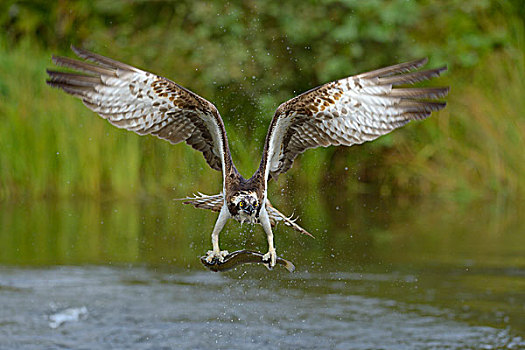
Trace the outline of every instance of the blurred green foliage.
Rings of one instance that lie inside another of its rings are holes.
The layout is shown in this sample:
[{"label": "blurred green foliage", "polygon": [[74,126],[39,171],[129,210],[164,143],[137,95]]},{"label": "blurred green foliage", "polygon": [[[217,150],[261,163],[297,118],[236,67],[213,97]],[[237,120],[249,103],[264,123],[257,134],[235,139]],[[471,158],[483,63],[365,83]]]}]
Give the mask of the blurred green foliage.
[{"label": "blurred green foliage", "polygon": [[341,0],[337,1],[233,1],[229,2],[167,1],[84,1],[2,1],[0,7],[0,197],[89,196],[151,194],[181,196],[197,190],[212,193],[220,188],[220,177],[208,169],[200,154],[183,145],[173,146],[150,137],[140,137],[117,129],[98,119],[79,102],[45,85],[45,69],[51,67],[50,53],[72,56],[68,46],[72,43],[170,78],[216,104],[225,121],[234,158],[241,172],[248,177],[257,166],[268,125],[276,106],[297,94],[328,81],[406,60],[428,55],[432,68],[447,63],[450,72],[432,84],[452,86],[448,107],[428,120],[411,125],[369,144],[348,148],[332,148],[306,152],[279,184],[291,189],[319,189],[327,181],[339,181],[348,195],[361,192],[389,195],[431,193],[462,200],[480,197],[517,198],[525,194],[525,167],[521,151],[525,147],[524,92],[525,72],[525,11],[522,1],[408,1],[404,0],[378,1]]}]

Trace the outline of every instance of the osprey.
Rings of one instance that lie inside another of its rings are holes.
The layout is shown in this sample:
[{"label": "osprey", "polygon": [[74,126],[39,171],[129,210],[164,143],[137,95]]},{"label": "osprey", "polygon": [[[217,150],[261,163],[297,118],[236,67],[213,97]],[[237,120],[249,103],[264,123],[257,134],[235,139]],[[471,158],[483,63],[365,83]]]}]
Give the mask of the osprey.
[{"label": "osprey", "polygon": [[210,262],[216,258],[221,262],[228,253],[219,249],[219,235],[228,219],[233,218],[242,223],[260,224],[267,235],[268,251],[263,258],[273,266],[276,262],[276,252],[273,240],[272,226],[281,222],[306,235],[312,236],[291,218],[284,215],[272,206],[267,197],[268,181],[289,170],[297,156],[310,148],[342,145],[349,146],[373,140],[414,120],[420,120],[445,107],[446,103],[432,100],[444,97],[449,91],[449,87],[416,88],[396,87],[405,84],[411,84],[439,76],[447,67],[425,70],[416,70],[426,63],[427,59],[416,60],[333,81],[307,91],[285,102],[278,107],[269,126],[259,167],[251,177],[246,179],[237,170],[232,160],[224,125],[217,109],[212,103],[170,80],[100,55],[72,46],[72,50],[85,61],[53,56],[54,64],[81,72],[75,73],[47,70],[49,77],[47,83],[81,99],[86,106],[117,127],[133,131],[139,135],[150,134],[175,144],[183,141],[202,153],[210,167],[222,172],[223,182],[222,192],[216,195],[197,195],[186,200],[185,204],[220,212],[211,235],[213,250],[208,251],[207,258]]}]

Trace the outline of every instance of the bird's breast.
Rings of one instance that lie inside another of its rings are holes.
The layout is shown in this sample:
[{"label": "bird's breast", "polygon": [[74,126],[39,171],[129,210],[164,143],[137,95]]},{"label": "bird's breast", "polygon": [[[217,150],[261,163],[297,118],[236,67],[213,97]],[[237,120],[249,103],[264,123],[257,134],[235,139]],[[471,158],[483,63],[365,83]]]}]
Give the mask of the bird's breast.
[{"label": "bird's breast", "polygon": [[259,223],[259,219],[257,216],[253,215],[249,215],[241,211],[240,211],[236,214],[238,215],[234,215],[233,218],[242,224],[243,223],[247,223],[254,224]]}]

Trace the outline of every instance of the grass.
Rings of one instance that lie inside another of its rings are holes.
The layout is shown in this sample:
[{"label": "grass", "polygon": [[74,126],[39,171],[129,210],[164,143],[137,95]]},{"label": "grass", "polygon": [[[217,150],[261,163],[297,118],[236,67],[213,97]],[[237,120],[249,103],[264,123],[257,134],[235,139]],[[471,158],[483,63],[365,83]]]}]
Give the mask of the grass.
[{"label": "grass", "polygon": [[393,160],[401,167],[409,166],[400,171],[400,177],[410,178],[418,174],[416,186],[420,186],[422,192],[435,191],[446,197],[466,201],[476,198],[518,199],[525,194],[525,164],[522,151],[525,147],[525,100],[522,95],[525,90],[525,50],[504,50],[490,55],[470,72],[452,72],[451,83],[452,88],[447,107],[438,118],[434,118],[424,125],[429,139],[425,145],[414,151],[412,143],[403,140],[399,146],[399,154],[409,154]]}]

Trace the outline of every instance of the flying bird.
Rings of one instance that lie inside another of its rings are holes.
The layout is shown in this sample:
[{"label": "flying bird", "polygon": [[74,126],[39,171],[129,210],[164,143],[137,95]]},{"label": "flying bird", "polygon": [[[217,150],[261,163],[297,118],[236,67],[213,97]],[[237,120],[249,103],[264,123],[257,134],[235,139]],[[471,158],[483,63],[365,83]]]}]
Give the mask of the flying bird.
[{"label": "flying bird", "polygon": [[267,236],[268,251],[263,258],[273,267],[277,259],[271,227],[281,222],[306,235],[311,235],[291,218],[286,216],[272,206],[267,197],[268,182],[291,168],[296,157],[308,149],[323,146],[349,146],[373,140],[414,120],[426,119],[433,112],[444,108],[447,103],[435,100],[446,96],[450,87],[427,87],[421,88],[401,87],[439,76],[447,67],[424,70],[417,70],[427,63],[427,58],[411,61],[344,78],[318,86],[283,103],[277,108],[268,130],[259,167],[248,180],[240,174],[233,163],[224,124],[216,107],[209,101],[168,79],[103,56],[72,46],[72,50],[83,60],[53,56],[53,61],[56,65],[72,69],[77,72],[47,71],[49,77],[47,83],[81,99],[86,106],[117,127],[133,131],[140,135],[151,134],[175,144],[183,141],[202,153],[208,165],[223,174],[222,191],[216,195],[200,194],[187,198],[185,204],[218,212],[218,217],[212,232],[212,250],[208,251],[206,259],[210,262],[214,259],[222,261],[229,252],[219,250],[219,235],[228,219],[232,218],[242,223],[260,224]]}]

